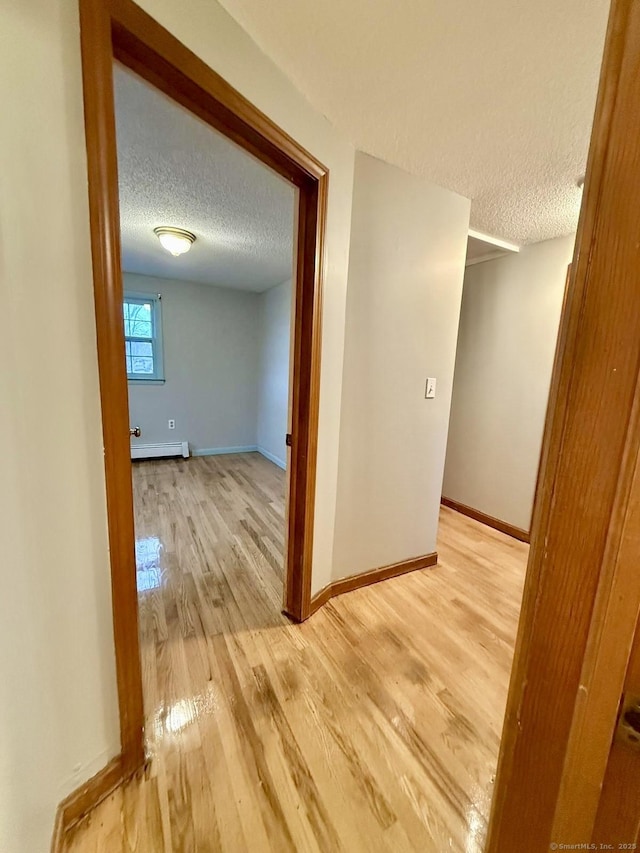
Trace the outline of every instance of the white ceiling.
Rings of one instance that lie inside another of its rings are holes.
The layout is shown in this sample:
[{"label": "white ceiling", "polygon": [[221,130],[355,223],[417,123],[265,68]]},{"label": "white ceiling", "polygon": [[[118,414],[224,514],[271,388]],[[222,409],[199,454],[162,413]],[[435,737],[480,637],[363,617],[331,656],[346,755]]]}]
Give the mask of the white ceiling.
[{"label": "white ceiling", "polygon": [[548,0],[532,2],[505,0],[286,0],[220,0],[225,7],[306,96],[336,126],[346,133],[356,147],[473,199],[471,221],[475,229],[521,244],[571,233],[576,228],[580,197],[575,180],[584,172],[608,7],[607,0]]},{"label": "white ceiling", "polygon": [[466,261],[467,265],[494,258],[508,253],[505,249],[500,249],[494,244],[489,243],[473,236],[469,236],[467,244]]},{"label": "white ceiling", "polygon": [[[292,273],[295,190],[290,184],[212,128],[130,72],[117,65],[114,75],[115,87],[123,270],[130,272],[261,292],[287,280]],[[196,234],[196,242],[188,253],[177,258],[164,251],[152,229],[162,224],[186,229]]]},{"label": "white ceiling", "polygon": [[487,243],[471,236],[469,236],[467,244],[466,261],[472,260],[474,261],[479,258],[491,253],[491,252],[495,251],[495,246],[491,246]]},{"label": "white ceiling", "polygon": [[470,230],[467,243],[466,262],[466,266],[468,266],[497,258],[513,253],[519,252],[519,247],[515,244],[495,239],[479,232]]}]

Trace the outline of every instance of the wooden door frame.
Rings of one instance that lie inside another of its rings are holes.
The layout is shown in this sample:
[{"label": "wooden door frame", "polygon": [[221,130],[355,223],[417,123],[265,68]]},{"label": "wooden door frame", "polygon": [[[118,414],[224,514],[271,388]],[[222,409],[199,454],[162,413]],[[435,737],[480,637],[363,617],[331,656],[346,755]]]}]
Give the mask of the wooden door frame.
[{"label": "wooden door frame", "polygon": [[91,233],[99,373],[102,410],[117,679],[119,700],[123,776],[131,773],[144,762],[142,682],[139,645],[127,384],[124,354],[119,208],[112,62],[120,61],[294,184],[299,189],[293,352],[287,551],[284,611],[298,622],[310,616],[311,577],[316,471],[320,369],[322,264],[327,201],[328,170],[137,5],[131,0],[79,0]]},{"label": "wooden door frame", "polygon": [[[544,434],[540,485],[534,511],[530,554],[504,727],[487,846],[488,853],[540,853],[554,844],[591,842],[632,639],[638,614],[637,549],[640,542],[637,467],[640,438],[640,156],[640,6],[632,0],[612,0],[580,218]],[[630,560],[628,537],[631,533],[635,560]]]},{"label": "wooden door frame", "polygon": [[[638,514],[632,501],[640,440],[640,247],[640,146],[640,8],[630,0],[613,0],[579,226],[544,437],[540,486],[532,527],[532,543],[503,735],[487,849],[491,853],[546,850],[557,831],[592,832],[638,609],[638,599],[628,600],[630,560],[622,541]],[[126,376],[124,369],[119,226],[112,65],[116,57],[291,181],[300,189],[295,325],[290,508],[285,610],[298,620],[309,614],[319,383],[322,242],[326,212],[327,170],[130,0],[80,0],[90,211],[111,560],[115,640],[122,742],[122,776],[134,771],[144,760],[142,688],[139,652]]]}]

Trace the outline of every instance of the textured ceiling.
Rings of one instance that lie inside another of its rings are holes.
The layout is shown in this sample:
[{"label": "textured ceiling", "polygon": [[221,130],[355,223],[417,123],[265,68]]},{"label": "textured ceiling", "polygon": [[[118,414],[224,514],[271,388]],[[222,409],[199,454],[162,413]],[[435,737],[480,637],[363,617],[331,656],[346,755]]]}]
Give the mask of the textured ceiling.
[{"label": "textured ceiling", "polygon": [[[115,67],[115,88],[123,270],[135,273],[262,292],[291,277],[295,191],[291,185],[233,143],[142,80],[120,67]],[[152,229],[160,224],[187,229],[196,235],[196,242],[188,253],[177,258],[164,251]]]},{"label": "textured ceiling", "polygon": [[571,233],[576,227],[581,195],[574,182],[584,171],[608,8],[607,0],[539,0],[532,2],[502,0],[292,0],[220,0],[225,7],[304,94],[337,127],[359,148],[472,199],[471,227],[520,244]]}]

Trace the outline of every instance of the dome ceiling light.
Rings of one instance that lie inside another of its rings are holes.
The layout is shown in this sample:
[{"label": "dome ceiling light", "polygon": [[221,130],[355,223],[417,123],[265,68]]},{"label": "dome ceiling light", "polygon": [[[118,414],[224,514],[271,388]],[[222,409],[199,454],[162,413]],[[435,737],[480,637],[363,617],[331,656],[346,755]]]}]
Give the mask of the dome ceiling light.
[{"label": "dome ceiling light", "polygon": [[165,226],[161,226],[153,229],[161,244],[164,249],[176,257],[189,251],[196,238],[194,234],[186,230],[178,228]]}]

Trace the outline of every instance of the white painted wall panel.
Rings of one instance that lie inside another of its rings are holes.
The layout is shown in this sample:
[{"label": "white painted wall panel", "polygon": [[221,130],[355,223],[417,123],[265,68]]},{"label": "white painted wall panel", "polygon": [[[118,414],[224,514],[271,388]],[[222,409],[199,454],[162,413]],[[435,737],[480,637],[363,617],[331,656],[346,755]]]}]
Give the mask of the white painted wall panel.
[{"label": "white painted wall panel", "polygon": [[[187,440],[193,451],[255,445],[258,404],[260,340],[260,296],[254,293],[200,284],[160,279],[126,273],[124,277],[125,288],[135,292],[161,294],[163,331],[165,383],[161,385],[129,383],[130,424],[141,426],[142,436],[131,441],[133,445]],[[176,429],[168,430],[168,419],[175,419]]]},{"label": "white painted wall panel", "polygon": [[568,266],[573,252],[574,234],[525,247],[518,253],[468,267],[465,275],[443,491],[444,495],[525,530],[529,530],[557,335]]},{"label": "white painted wall panel", "polygon": [[[333,578],[351,575],[435,551],[438,520],[469,217],[470,201],[366,155],[356,154],[345,350],[339,480]],[[437,398],[425,400],[426,376],[437,378]]]},{"label": "white painted wall panel", "polygon": [[290,280],[260,295],[260,344],[257,412],[257,446],[282,467],[286,467],[287,453],[285,438],[288,428],[290,360],[291,314],[292,287]]}]

